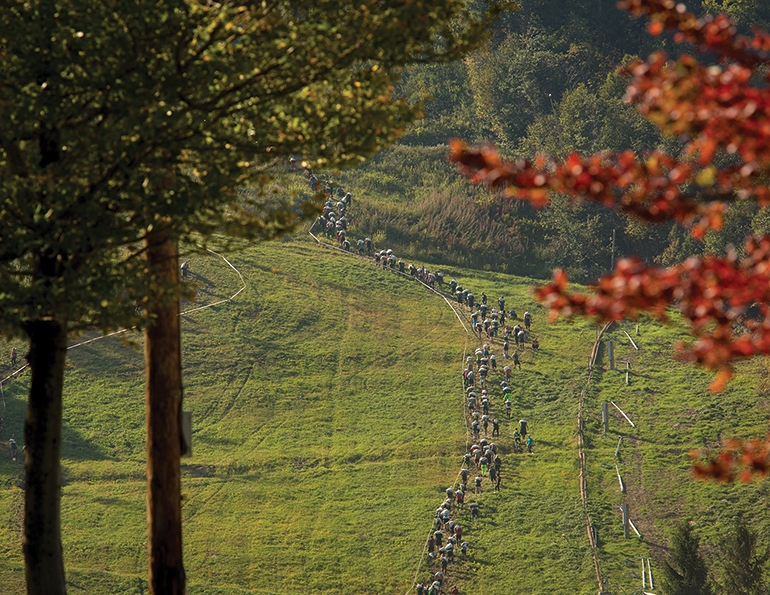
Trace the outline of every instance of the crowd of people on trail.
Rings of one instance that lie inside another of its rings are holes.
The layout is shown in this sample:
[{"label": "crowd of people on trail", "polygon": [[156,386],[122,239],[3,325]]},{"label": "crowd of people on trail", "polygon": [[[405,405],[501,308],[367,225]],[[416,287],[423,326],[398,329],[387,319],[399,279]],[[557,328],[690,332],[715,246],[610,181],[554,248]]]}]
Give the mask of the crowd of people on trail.
[{"label": "crowd of people on trail", "polygon": [[311,232],[316,231],[324,234],[329,240],[333,240],[338,248],[361,256],[374,257],[375,263],[378,267],[389,269],[422,281],[435,290],[436,284],[442,290],[444,277],[440,271],[432,272],[423,266],[418,267],[413,264],[407,265],[403,259],[396,256],[391,248],[374,251],[373,240],[369,237],[353,239],[349,236],[349,225],[352,220],[348,211],[353,199],[351,193],[344,190],[342,186],[329,178],[320,179],[307,167],[305,171],[311,189],[315,191],[322,190],[326,198],[322,212],[311,227]]},{"label": "crowd of people on trail", "polygon": [[[462,458],[462,466],[454,484],[446,488],[443,501],[436,510],[425,548],[426,566],[430,575],[415,585],[416,595],[458,595],[457,587],[448,588],[447,583],[454,563],[467,557],[470,546],[463,523],[467,521],[472,529],[480,514],[480,497],[485,489],[500,491],[503,473],[502,449],[499,445],[502,411],[510,429],[510,447],[513,453],[534,452],[534,442],[527,419],[512,422],[512,372],[521,368],[521,356],[528,342],[535,353],[539,350],[539,341],[532,331],[532,314],[526,310],[521,319],[514,308],[506,309],[505,297],[499,296],[496,307],[489,306],[487,295],[482,292],[479,297],[452,278],[445,289],[444,275],[439,271],[433,272],[422,266],[408,265],[390,249],[374,250],[371,238],[359,239],[353,248],[349,234],[351,194],[329,179],[321,180],[307,169],[308,182],[315,191],[322,187],[326,195],[324,210],[311,229],[317,229],[336,242],[340,249],[362,256],[373,257],[375,265],[421,281],[433,289],[437,288],[458,304],[468,308],[473,330],[480,342],[486,339],[466,360],[462,375],[466,412],[472,443]],[[491,376],[499,381],[501,406],[493,406]],[[502,354],[493,352],[490,342],[502,348]],[[504,361],[498,369],[497,355],[501,355]]]},{"label": "crowd of people on trail", "polygon": [[[501,422],[492,401],[492,389],[485,384],[491,375],[501,374],[500,395],[503,400],[506,419],[510,424],[512,408],[510,381],[511,369],[507,366],[499,371],[496,363],[496,355],[492,351],[490,344],[486,343],[475,351],[474,355],[467,356],[462,378],[467,408],[466,413],[473,442],[462,458],[460,471],[454,484],[446,489],[445,498],[435,513],[432,529],[426,545],[427,567],[432,574],[429,579],[416,585],[417,595],[439,595],[448,591],[443,588],[447,577],[451,575],[451,566],[458,558],[463,559],[467,557],[470,545],[460,521],[467,520],[472,528],[480,513],[480,497],[486,487],[496,491],[500,491],[503,473],[502,453],[496,441],[500,439]],[[534,450],[534,441],[530,432],[529,423],[521,418],[511,433],[513,453],[522,452],[525,447],[531,454]],[[454,586],[451,593],[456,593]]]},{"label": "crowd of people on trail", "polygon": [[[470,310],[471,323],[474,331],[481,341],[485,335],[489,339],[497,338],[502,327],[503,349],[504,358],[510,356],[510,342],[512,339],[515,348],[524,347],[529,342],[533,350],[539,351],[539,339],[531,334],[532,316],[529,311],[525,311],[521,319],[515,309],[506,310],[505,300],[504,296],[500,296],[497,301],[497,307],[488,305],[488,296],[482,292],[479,299],[468,289],[459,284],[456,280],[452,279],[449,283],[450,294],[455,298],[458,304],[467,306]],[[519,355],[513,355],[515,366],[520,367]]]},{"label": "crowd of people on trail", "polygon": [[[352,202],[352,194],[347,192],[330,178],[320,179],[307,167],[305,171],[311,190],[315,191],[322,190],[326,198],[322,212],[311,227],[311,231],[315,229],[320,233],[325,234],[328,239],[334,240],[341,249],[351,251],[351,243],[347,236],[348,232],[348,226],[351,220],[347,212]],[[369,237],[365,239],[359,239],[357,243],[356,248],[359,254],[371,256],[372,241]]]}]

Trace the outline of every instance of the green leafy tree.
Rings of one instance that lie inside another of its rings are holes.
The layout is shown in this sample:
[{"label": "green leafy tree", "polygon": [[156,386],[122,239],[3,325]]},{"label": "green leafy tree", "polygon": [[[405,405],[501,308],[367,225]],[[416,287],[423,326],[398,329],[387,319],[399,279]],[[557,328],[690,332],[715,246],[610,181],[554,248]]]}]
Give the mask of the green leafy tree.
[{"label": "green leafy tree", "polygon": [[730,531],[726,533],[719,543],[719,556],[723,569],[723,576],[720,587],[720,595],[767,595],[770,591],[764,579],[764,571],[770,556],[770,548],[765,547],[764,551],[760,550],[759,537],[746,523],[743,519],[738,519]]},{"label": "green leafy tree", "polygon": [[402,82],[397,87],[399,93],[413,98],[424,100],[424,115],[409,128],[408,133],[400,139],[400,144],[413,145],[443,145],[447,139],[461,134],[473,138],[484,139],[484,133],[479,134],[479,122],[473,110],[473,97],[470,91],[467,70],[463,63],[456,62],[449,64],[419,64],[405,69]]},{"label": "green leafy tree", "polygon": [[711,14],[727,13],[736,20],[738,24],[745,26],[752,25],[758,26],[766,29],[770,28],[770,5],[762,0],[703,0],[702,4],[705,11]]},{"label": "green leafy tree", "polygon": [[705,562],[699,551],[699,539],[695,534],[691,525],[686,522],[676,526],[671,537],[668,559],[664,561],[663,569],[662,592],[666,595],[711,595],[712,591]]},{"label": "green leafy tree", "polygon": [[[288,155],[302,155],[313,168],[355,165],[393,141],[418,114],[421,106],[392,96],[401,69],[412,62],[453,61],[478,46],[501,6],[471,16],[463,0],[367,3],[338,0],[305,0],[256,3],[233,0],[217,3],[188,0],[107,0],[92,3],[75,0],[32,0],[7,5],[0,15],[0,319],[2,333],[28,337],[31,384],[25,429],[26,461],[24,548],[28,594],[57,595],[65,592],[60,526],[62,389],[67,337],[89,327],[107,330],[138,323],[147,324],[148,498],[150,526],[150,590],[154,593],[184,593],[185,578],[181,554],[179,474],[181,387],[177,315],[177,243],[224,231],[252,238],[273,238],[315,211],[312,204],[237,191],[247,185],[259,187]],[[144,317],[135,313],[134,302],[144,307]]]},{"label": "green leafy tree", "polygon": [[499,141],[510,150],[515,149],[519,141],[525,134],[528,125],[539,116],[550,113],[554,105],[565,91],[590,77],[596,68],[597,56],[591,47],[584,44],[571,44],[566,40],[554,34],[550,35],[532,26],[525,35],[510,32],[496,45],[487,50],[476,53],[466,63],[476,111],[480,120],[492,130]]}]

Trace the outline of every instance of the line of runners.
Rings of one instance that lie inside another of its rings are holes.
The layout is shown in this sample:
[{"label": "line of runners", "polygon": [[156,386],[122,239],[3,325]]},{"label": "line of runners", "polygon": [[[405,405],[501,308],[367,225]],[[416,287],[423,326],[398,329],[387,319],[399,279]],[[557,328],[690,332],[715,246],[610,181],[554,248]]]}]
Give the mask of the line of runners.
[{"label": "line of runners", "polygon": [[[470,544],[459,521],[467,506],[469,516],[463,518],[472,524],[480,517],[479,500],[487,478],[494,492],[500,490],[502,474],[502,450],[494,441],[500,434],[500,421],[495,415],[489,387],[490,376],[498,374],[497,358],[489,343],[485,343],[467,357],[462,375],[467,418],[473,440],[472,445],[462,458],[462,467],[454,484],[446,489],[444,500],[435,512],[432,529],[425,548],[427,569],[432,574],[415,585],[417,595],[458,594],[457,586],[446,589],[447,578],[457,557],[466,558]],[[528,342],[536,353],[539,349],[539,339],[531,334],[532,316],[526,311],[520,324],[516,310],[505,311],[505,297],[498,298],[498,308],[490,308],[484,292],[477,301],[473,293],[453,279],[448,284],[449,296],[460,305],[469,308],[467,313],[480,342],[484,335],[493,343],[503,327],[502,356],[504,360],[500,384],[506,420],[510,422],[512,412],[511,379],[513,369],[521,368],[521,351]],[[306,170],[311,189],[318,190],[321,184],[326,196],[324,211],[312,227],[336,242],[340,249],[363,256],[373,256],[376,266],[418,279],[445,294],[443,274],[439,271],[433,272],[422,266],[408,265],[390,249],[375,251],[371,238],[358,239],[353,252],[348,228],[350,221],[349,208],[352,203],[352,195],[330,180],[319,181],[312,171]],[[513,453],[534,450],[534,443],[526,419],[520,419],[512,434]],[[516,323],[512,327],[505,324],[507,319]],[[514,340],[514,350],[510,348],[510,338]],[[335,206],[335,194],[339,199]]]},{"label": "line of runners", "polygon": [[[494,416],[494,409],[488,384],[490,376],[497,373],[496,355],[491,351],[491,346],[487,343],[475,351],[474,356],[467,356],[462,379],[466,402],[466,414],[469,422],[473,443],[462,459],[462,467],[454,484],[446,489],[446,498],[436,511],[433,522],[433,530],[427,542],[427,568],[434,572],[430,580],[416,584],[417,595],[439,595],[444,592],[444,585],[451,565],[455,560],[458,550],[462,558],[466,557],[470,543],[465,540],[459,512],[464,511],[468,494],[469,521],[472,525],[479,516],[479,497],[482,493],[487,479],[494,491],[500,491],[502,475],[502,451],[494,440],[500,436],[500,420]],[[512,434],[514,452],[521,452],[523,441],[529,453],[533,453],[534,443],[526,419],[521,419]],[[511,368],[506,365],[503,369],[500,385],[507,421],[511,418],[512,405],[511,396]],[[450,593],[457,595],[457,588],[453,586]]]}]

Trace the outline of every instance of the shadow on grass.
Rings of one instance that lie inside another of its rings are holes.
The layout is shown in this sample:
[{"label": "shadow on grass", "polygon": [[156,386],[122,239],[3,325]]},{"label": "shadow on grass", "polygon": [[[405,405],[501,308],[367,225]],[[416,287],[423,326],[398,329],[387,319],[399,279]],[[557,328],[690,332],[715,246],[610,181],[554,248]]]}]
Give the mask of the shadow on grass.
[{"label": "shadow on grass", "polygon": [[76,430],[64,425],[62,432],[62,459],[85,460],[105,460],[111,458],[106,450],[101,447],[90,442],[83,438]]},{"label": "shadow on grass", "polygon": [[96,497],[92,499],[94,503],[106,506],[113,507],[119,507],[128,510],[133,510],[132,504],[123,500],[117,498],[111,497]]},{"label": "shadow on grass", "polygon": [[186,473],[195,477],[208,477],[216,475],[216,467],[209,465],[190,465],[182,464],[181,467],[182,473]]},{"label": "shadow on grass", "polygon": [[194,437],[195,441],[209,445],[216,446],[238,446],[243,443],[239,440],[231,439],[222,437],[214,436],[208,436],[201,434],[195,434]]},{"label": "shadow on grass", "polygon": [[211,286],[215,284],[212,281],[203,275],[199,273],[192,271],[188,270],[187,275],[187,279],[191,278],[202,283],[207,286]]},{"label": "shadow on grass", "polygon": [[668,552],[670,548],[666,545],[664,545],[644,539],[640,540],[652,548],[654,548],[664,552]]}]

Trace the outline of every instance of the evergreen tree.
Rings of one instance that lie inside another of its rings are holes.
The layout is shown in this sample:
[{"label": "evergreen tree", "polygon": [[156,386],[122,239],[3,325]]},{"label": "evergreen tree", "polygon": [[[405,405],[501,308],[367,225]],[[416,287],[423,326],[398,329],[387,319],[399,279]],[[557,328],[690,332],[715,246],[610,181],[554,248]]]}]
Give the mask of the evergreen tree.
[{"label": "evergreen tree", "polygon": [[671,537],[669,557],[664,563],[663,569],[662,592],[666,595],[711,595],[712,591],[705,562],[699,551],[699,539],[694,533],[689,523],[686,522],[676,527]]},{"label": "evergreen tree", "polygon": [[720,557],[723,567],[723,578],[720,591],[721,595],[766,595],[770,592],[763,576],[765,566],[770,556],[770,548],[766,548],[760,553],[758,545],[758,535],[749,528],[743,519],[738,519],[732,529],[722,539],[719,545]]}]

